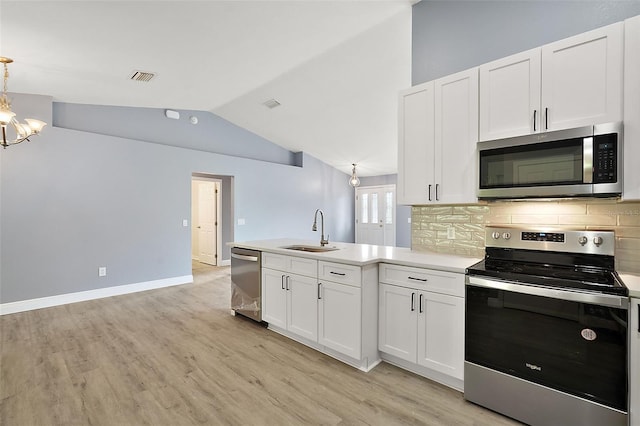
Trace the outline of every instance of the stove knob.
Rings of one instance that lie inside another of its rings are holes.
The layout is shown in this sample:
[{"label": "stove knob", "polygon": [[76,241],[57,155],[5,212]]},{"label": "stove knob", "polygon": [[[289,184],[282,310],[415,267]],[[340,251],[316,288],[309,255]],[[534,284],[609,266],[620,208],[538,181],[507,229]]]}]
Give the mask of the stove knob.
[{"label": "stove knob", "polygon": [[502,234],[502,236],[505,240],[509,240],[511,238],[511,234],[508,232],[506,232]]},{"label": "stove knob", "polygon": [[580,245],[584,246],[587,242],[588,240],[586,236],[583,236],[579,237],[578,241]]},{"label": "stove knob", "polygon": [[603,242],[603,238],[599,236],[597,236],[593,238],[593,242],[596,246],[600,246]]},{"label": "stove knob", "polygon": [[493,239],[497,239],[495,240],[499,239],[501,234],[498,232],[493,232],[492,235]]}]

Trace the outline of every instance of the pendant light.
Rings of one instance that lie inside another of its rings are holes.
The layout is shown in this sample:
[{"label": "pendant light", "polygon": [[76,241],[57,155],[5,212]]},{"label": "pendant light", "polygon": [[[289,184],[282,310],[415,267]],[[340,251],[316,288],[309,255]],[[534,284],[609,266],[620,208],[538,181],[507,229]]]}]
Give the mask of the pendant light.
[{"label": "pendant light", "polygon": [[356,186],[357,188],[360,184],[360,179],[357,177],[356,172],[356,165],[357,164],[353,163],[352,164],[353,167],[351,176],[349,180],[349,185],[350,185],[355,188]]}]

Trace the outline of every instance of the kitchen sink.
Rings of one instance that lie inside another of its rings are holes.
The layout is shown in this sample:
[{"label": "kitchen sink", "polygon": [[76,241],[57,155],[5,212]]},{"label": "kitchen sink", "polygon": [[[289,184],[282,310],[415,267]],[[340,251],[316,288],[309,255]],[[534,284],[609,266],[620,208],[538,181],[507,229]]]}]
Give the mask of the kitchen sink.
[{"label": "kitchen sink", "polygon": [[291,250],[303,251],[310,252],[327,252],[331,251],[340,250],[336,247],[327,247],[308,245],[293,245],[289,246],[284,246],[280,248]]}]

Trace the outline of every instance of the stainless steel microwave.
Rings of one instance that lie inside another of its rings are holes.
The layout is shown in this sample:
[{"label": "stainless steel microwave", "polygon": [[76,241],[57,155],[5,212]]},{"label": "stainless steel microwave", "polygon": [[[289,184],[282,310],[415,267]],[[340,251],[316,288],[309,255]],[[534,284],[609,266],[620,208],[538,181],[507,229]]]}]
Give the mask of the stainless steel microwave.
[{"label": "stainless steel microwave", "polygon": [[616,197],[622,193],[622,160],[623,124],[618,122],[541,133],[478,143],[478,163],[479,177],[477,194],[479,199],[575,197],[583,196],[600,197]]}]

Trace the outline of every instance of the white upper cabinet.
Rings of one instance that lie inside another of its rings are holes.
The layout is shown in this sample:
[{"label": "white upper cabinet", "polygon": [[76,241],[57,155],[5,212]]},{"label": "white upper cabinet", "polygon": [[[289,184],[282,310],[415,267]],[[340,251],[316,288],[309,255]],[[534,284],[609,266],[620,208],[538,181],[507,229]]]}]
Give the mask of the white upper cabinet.
[{"label": "white upper cabinet", "polygon": [[620,22],[547,45],[542,47],[542,102],[545,130],[554,130],[622,120],[623,86],[623,33],[624,23]]},{"label": "white upper cabinet", "polygon": [[399,119],[398,186],[397,199],[399,204],[425,204],[429,202],[427,183],[434,181],[434,171],[432,166],[434,162],[434,82],[429,82],[411,88],[400,93],[399,100]]},{"label": "white upper cabinet", "polygon": [[617,23],[486,64],[480,67],[480,141],[574,127],[622,120],[623,84],[623,23]]},{"label": "white upper cabinet", "polygon": [[480,140],[490,140],[532,133],[539,130],[539,115],[540,111],[541,81],[540,49],[534,49],[489,63],[480,67],[480,118],[479,122]]},{"label": "white upper cabinet", "polygon": [[433,197],[437,203],[476,203],[477,199],[475,194],[476,184],[476,145],[478,141],[478,67],[468,70],[435,80],[435,181]]},{"label": "white upper cabinet", "polygon": [[[625,21],[625,56],[624,85],[625,89],[624,106],[624,140],[623,147],[624,163],[623,167],[624,179],[623,200],[640,200],[640,169],[637,162],[640,157],[640,15]],[[638,421],[640,425],[640,413],[636,413]],[[640,400],[640,395],[637,400]]]},{"label": "white upper cabinet", "polygon": [[415,205],[437,203],[473,203],[477,201],[475,194],[475,147],[478,137],[478,67],[416,86],[401,93],[399,100],[399,126],[398,203]]}]

